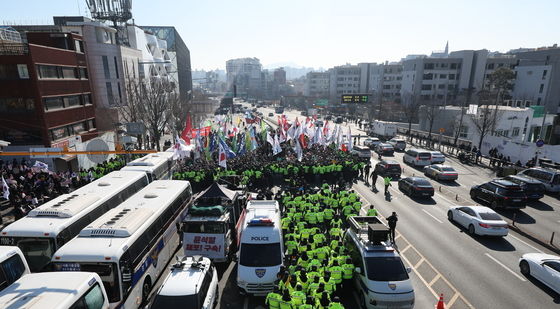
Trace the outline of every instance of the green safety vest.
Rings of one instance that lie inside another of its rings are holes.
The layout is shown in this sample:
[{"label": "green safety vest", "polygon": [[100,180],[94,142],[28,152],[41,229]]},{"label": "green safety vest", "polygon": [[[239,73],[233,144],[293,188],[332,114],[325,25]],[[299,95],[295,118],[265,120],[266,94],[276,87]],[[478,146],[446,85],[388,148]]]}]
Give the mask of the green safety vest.
[{"label": "green safety vest", "polygon": [[280,308],[280,306],[279,301],[280,301],[282,297],[280,294],[272,292],[268,293],[265,300],[265,304],[268,304],[270,309],[276,309]]}]

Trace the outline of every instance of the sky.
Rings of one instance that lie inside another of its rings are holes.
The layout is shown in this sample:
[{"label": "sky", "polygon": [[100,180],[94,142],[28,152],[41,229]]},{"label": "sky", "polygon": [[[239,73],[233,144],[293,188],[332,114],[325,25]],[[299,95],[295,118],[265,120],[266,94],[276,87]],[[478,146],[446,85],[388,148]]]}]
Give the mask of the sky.
[{"label": "sky", "polygon": [[[190,50],[192,69],[224,69],[226,60],[243,57],[258,57],[264,66],[287,65],[320,68],[327,68],[348,63],[397,61],[409,54],[428,54],[435,50],[443,50],[448,40],[451,51],[465,49],[485,49],[504,52],[515,48],[549,46],[560,42],[560,1],[556,0],[464,0],[285,0],[281,1],[261,0],[197,0],[193,1],[177,0],[132,0],[133,15],[137,25],[175,26]],[[52,16],[85,15],[87,9],[86,0],[28,0],[12,1],[2,0],[1,24],[39,24],[52,23]]]}]

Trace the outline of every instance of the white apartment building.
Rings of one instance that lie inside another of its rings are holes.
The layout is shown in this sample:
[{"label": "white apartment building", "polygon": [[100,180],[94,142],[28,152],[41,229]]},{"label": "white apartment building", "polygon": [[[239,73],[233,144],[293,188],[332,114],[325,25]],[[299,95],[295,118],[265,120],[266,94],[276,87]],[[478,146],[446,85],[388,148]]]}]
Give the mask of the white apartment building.
[{"label": "white apartment building", "polygon": [[310,72],[306,74],[306,79],[304,93],[305,96],[326,98],[329,97],[330,91],[330,72]]},{"label": "white apartment building", "polygon": [[237,90],[237,95],[240,96],[261,97],[262,93],[262,66],[258,58],[240,58],[236,59],[231,59],[226,62],[226,66],[228,90],[232,92],[235,84]]},{"label": "white apartment building", "polygon": [[359,65],[353,65],[348,64],[336,67],[329,69],[330,81],[329,94],[331,102],[340,102],[342,94],[355,94],[360,93],[360,89],[361,69]]},{"label": "white apartment building", "polygon": [[360,64],[362,67],[362,81],[361,88],[363,92],[372,94],[377,100],[381,99],[384,101],[399,101],[402,82],[402,63],[389,63],[387,62],[383,64]]}]

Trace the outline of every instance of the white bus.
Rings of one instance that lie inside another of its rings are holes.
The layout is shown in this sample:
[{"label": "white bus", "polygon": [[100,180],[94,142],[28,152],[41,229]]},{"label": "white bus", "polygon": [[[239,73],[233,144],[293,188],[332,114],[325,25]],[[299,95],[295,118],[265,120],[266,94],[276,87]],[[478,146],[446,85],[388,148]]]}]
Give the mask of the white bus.
[{"label": "white bus", "polygon": [[2,246],[0,249],[0,291],[1,291],[26,274],[30,274],[30,270],[28,265],[22,252],[18,247],[8,246]]},{"label": "white bus", "polygon": [[189,181],[167,180],[160,180],[153,182],[129,199],[82,230],[78,236],[59,249],[53,257],[54,269],[60,271],[91,271],[99,274],[103,282],[111,304],[111,308],[137,308],[146,302],[153,285],[164,271],[179,245],[179,224],[186,215],[187,207],[192,201],[192,190]]},{"label": "white bus", "polygon": [[46,272],[27,275],[21,278],[0,293],[0,308],[51,309],[104,309],[109,308],[109,302],[100,278],[96,273],[86,272]]},{"label": "white bus", "polygon": [[142,171],[146,173],[148,177],[150,182],[157,180],[170,180],[176,168],[176,161],[173,160],[173,152],[160,152],[156,153],[152,153],[145,156],[132,161],[128,163],[125,167],[121,168],[121,171]]},{"label": "white bus", "polygon": [[4,228],[0,233],[0,245],[18,246],[23,252],[32,272],[50,271],[50,262],[55,251],[78,234],[82,229],[108,211],[115,207],[147,185],[148,181],[145,173],[139,172],[130,172],[115,171],[68,194],[62,195],[30,211],[27,216],[18,220]]}]

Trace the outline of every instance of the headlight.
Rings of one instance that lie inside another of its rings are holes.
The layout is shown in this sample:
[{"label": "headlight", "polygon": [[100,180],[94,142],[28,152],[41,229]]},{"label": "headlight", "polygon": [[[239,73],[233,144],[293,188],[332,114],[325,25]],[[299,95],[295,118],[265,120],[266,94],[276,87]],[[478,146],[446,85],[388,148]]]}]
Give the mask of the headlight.
[{"label": "headlight", "polygon": [[372,298],[373,299],[370,299],[369,303],[374,306],[378,305],[377,304],[376,300]]},{"label": "headlight", "polygon": [[241,280],[237,280],[238,285],[244,286],[247,285],[247,281]]}]

